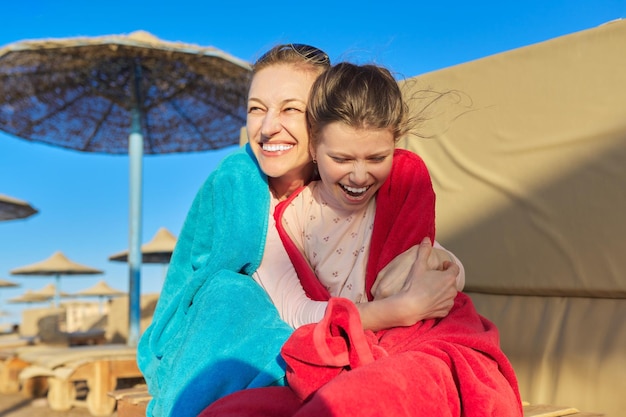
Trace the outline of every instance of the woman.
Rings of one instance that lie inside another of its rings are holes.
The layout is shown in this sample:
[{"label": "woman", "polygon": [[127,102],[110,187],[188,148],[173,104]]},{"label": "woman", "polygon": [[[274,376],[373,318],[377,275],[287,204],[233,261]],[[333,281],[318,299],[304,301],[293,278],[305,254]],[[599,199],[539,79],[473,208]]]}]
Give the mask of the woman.
[{"label": "woman", "polygon": [[[255,63],[249,94],[248,146],[226,158],[209,177],[196,196],[179,237],[152,323],[141,338],[138,347],[138,362],[153,397],[146,412],[150,416],[194,416],[210,403],[232,392],[248,388],[284,384],[284,365],[279,350],[293,331],[279,316],[267,293],[249,277],[254,273],[278,273],[268,246],[280,245],[280,239],[267,234],[273,227],[268,228],[274,205],[311,180],[315,173],[309,153],[305,114],[309,91],[317,76],[330,66],[328,56],[318,49],[306,45],[290,44],[273,48]],[[456,275],[458,268],[453,271],[427,271],[432,275]],[[265,113],[261,123],[254,123],[257,112]],[[283,262],[283,267],[290,268],[290,262]]]}]

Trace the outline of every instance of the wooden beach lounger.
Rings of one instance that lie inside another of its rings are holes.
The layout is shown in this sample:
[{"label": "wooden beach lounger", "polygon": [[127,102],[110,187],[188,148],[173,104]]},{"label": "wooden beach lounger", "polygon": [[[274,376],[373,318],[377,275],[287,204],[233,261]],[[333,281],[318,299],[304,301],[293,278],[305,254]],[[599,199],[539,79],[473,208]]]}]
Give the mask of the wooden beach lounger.
[{"label": "wooden beach lounger", "polygon": [[[108,394],[117,401],[117,407],[118,417],[144,417],[146,414],[146,406],[151,397],[148,393],[146,385],[133,388],[117,390]],[[575,408],[550,405],[536,405],[524,404],[523,410],[524,412],[524,417],[560,417],[564,416],[573,417],[601,417],[601,414],[589,413],[581,412]]]},{"label": "wooden beach lounger", "polygon": [[118,417],[142,417],[146,416],[146,409],[148,403],[152,397],[148,392],[147,386],[142,385],[131,388],[117,390],[109,393],[110,397],[114,398],[117,403],[117,413]]},{"label": "wooden beach lounger", "polygon": [[[16,346],[16,347],[0,349],[0,393],[5,394],[11,394],[19,392],[21,388],[19,377],[20,372],[30,364],[30,363],[21,358],[21,354],[30,352],[32,353],[62,349],[67,349],[46,345],[29,345],[25,346]],[[35,392],[36,388],[30,388],[25,392]]]},{"label": "wooden beach lounger", "polygon": [[[116,389],[120,380],[125,379],[141,379],[142,375],[136,364],[136,349],[125,345],[104,345],[100,346],[85,346],[63,349],[55,351],[26,353],[20,358],[30,364],[21,371],[19,378],[24,387],[36,385],[33,381],[45,379],[48,389],[47,397],[51,410],[65,411],[74,406],[86,406],[91,414],[95,416],[107,416],[115,412],[116,400],[106,395],[111,391]],[[85,400],[77,399],[76,382],[86,381],[88,392]]]}]

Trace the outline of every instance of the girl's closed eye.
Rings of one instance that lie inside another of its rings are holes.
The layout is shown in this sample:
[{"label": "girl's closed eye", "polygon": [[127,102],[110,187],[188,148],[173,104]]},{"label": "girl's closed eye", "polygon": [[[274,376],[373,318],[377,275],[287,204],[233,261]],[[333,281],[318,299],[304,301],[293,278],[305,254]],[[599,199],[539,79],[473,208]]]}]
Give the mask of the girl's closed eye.
[{"label": "girl's closed eye", "polygon": [[369,160],[370,161],[376,163],[380,163],[384,162],[387,158],[388,156],[384,155],[386,156],[376,156],[368,158]]},{"label": "girl's closed eye", "polygon": [[330,156],[330,157],[334,162],[341,163],[345,163],[350,161],[350,159],[341,157],[334,156]]}]

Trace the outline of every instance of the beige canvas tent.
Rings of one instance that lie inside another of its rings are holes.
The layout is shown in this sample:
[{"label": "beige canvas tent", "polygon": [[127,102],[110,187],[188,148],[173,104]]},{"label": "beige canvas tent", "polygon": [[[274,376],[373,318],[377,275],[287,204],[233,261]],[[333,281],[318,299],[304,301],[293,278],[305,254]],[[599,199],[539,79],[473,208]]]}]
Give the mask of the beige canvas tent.
[{"label": "beige canvas tent", "polygon": [[626,19],[569,35],[430,73],[401,82],[414,108],[421,106],[418,90],[455,91],[429,108],[421,131],[430,139],[407,138],[400,144],[420,154],[430,169],[437,196],[437,239],[461,258],[467,271],[466,287],[480,311],[499,326],[504,349],[518,373],[522,397],[526,402],[567,405],[616,417],[626,412],[626,299],[626,114]]}]

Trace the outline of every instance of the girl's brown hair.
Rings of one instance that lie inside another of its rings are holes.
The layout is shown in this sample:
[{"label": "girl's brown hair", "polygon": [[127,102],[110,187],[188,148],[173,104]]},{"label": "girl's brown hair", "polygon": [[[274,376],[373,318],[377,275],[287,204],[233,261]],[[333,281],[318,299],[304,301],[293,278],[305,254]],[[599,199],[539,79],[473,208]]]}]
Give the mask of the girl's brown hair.
[{"label": "girl's brown hair", "polygon": [[357,65],[343,62],[336,65],[327,70],[317,78],[312,87],[307,108],[307,120],[310,131],[311,146],[316,146],[319,130],[331,122],[340,122],[357,129],[391,129],[395,140],[406,133],[407,129],[406,117],[408,110],[397,82],[388,69],[374,65]]}]

